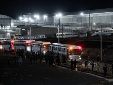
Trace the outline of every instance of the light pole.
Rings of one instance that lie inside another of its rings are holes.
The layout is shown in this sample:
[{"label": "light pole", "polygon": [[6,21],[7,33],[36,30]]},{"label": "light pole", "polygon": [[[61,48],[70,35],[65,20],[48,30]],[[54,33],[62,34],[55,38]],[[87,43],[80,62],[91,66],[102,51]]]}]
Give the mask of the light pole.
[{"label": "light pole", "polygon": [[36,19],[37,25],[39,24],[40,16],[39,14],[34,14],[34,18]]},{"label": "light pole", "polygon": [[96,24],[97,23],[93,22],[93,29],[96,30]]},{"label": "light pole", "polygon": [[101,29],[100,40],[100,50],[101,62],[103,59],[103,49],[102,36],[102,27],[101,25]]},{"label": "light pole", "polygon": [[82,12],[80,13],[81,19],[81,28],[83,26],[83,22],[82,19],[84,15],[84,13]]},{"label": "light pole", "polygon": [[[61,23],[60,19],[62,18],[63,14],[61,13],[57,13],[55,16],[56,19],[58,19],[58,28],[57,26],[58,32],[58,43],[60,43],[60,40],[59,35]],[[63,33],[62,31],[62,35],[63,37]]]},{"label": "light pole", "polygon": [[30,37],[30,41],[31,39],[31,23],[34,23],[34,21],[30,16],[28,20],[30,27],[29,33]]},{"label": "light pole", "polygon": [[48,17],[47,15],[43,15],[44,23],[45,26],[47,23],[46,24]]}]

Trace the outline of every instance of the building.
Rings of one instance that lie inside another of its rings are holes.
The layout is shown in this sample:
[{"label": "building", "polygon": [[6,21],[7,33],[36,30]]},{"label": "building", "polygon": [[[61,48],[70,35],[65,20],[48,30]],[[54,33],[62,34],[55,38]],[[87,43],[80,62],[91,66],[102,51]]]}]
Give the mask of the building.
[{"label": "building", "polygon": [[[113,28],[113,9],[97,9],[99,10],[85,11],[82,13],[76,13],[69,15],[65,15],[60,18],[60,29],[62,24],[63,25],[64,33],[65,31],[68,32],[73,32],[75,31],[76,33],[76,30],[83,31],[90,31],[95,30],[99,28],[105,28],[110,27],[108,28]],[[55,26],[58,26],[59,22],[59,19],[56,19],[54,16],[54,22]]]},{"label": "building", "polygon": [[14,20],[10,17],[5,15],[1,15],[0,13],[0,38],[9,38],[13,35],[18,34],[20,34],[20,28],[17,28],[15,24],[15,20]]}]

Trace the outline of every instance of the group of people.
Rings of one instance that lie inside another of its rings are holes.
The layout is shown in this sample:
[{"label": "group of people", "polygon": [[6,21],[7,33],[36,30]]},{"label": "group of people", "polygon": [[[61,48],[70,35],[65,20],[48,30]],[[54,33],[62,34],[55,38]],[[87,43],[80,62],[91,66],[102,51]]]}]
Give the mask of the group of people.
[{"label": "group of people", "polygon": [[[34,52],[26,52],[22,50],[17,50],[16,54],[16,58],[14,59],[16,63],[21,64],[25,63],[23,62],[26,61],[31,64],[39,62],[38,61],[38,59],[41,64],[44,60],[45,62],[45,63],[49,65],[51,67],[57,65],[61,65],[62,63],[66,63],[67,59],[66,56],[62,56],[61,58],[61,55],[57,54],[56,55],[52,52],[47,51],[46,54],[44,54],[41,52],[36,53]],[[75,57],[73,55],[70,60],[70,66],[71,70],[76,70],[77,66],[77,61]],[[108,69],[107,64],[104,64],[103,69],[103,73],[105,77],[107,74]],[[95,65],[93,60],[91,63],[91,71],[94,71],[94,67]],[[87,60],[83,63],[85,64],[85,68],[88,68],[88,61]],[[113,76],[113,63],[111,67],[112,74]]]}]

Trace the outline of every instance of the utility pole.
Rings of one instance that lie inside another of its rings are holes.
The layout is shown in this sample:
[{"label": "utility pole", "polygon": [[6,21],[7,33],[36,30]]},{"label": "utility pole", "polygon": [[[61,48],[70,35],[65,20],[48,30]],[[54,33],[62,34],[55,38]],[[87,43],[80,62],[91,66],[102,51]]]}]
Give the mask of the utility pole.
[{"label": "utility pole", "polygon": [[63,27],[63,23],[62,26],[62,39],[63,37],[63,30],[64,32]]},{"label": "utility pole", "polygon": [[91,19],[90,14],[90,10],[89,12],[89,29],[91,32],[91,27],[90,22],[91,24],[90,17]]},{"label": "utility pole", "polygon": [[101,29],[100,40],[100,50],[101,62],[103,59],[103,49],[102,36],[102,27],[101,25]]}]

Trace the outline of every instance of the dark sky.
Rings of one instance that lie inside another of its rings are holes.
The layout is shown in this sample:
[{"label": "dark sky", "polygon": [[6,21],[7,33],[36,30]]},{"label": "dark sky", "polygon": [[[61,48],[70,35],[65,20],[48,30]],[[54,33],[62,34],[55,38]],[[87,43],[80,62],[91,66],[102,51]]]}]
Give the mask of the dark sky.
[{"label": "dark sky", "polygon": [[113,8],[113,4],[112,0],[0,0],[0,14],[4,14],[12,17],[15,18],[20,15],[22,14],[29,13],[36,13],[34,12],[38,13],[36,12],[42,13],[40,12],[44,13],[53,14],[58,11],[67,12],[73,12],[85,10],[95,9],[108,8]]}]

